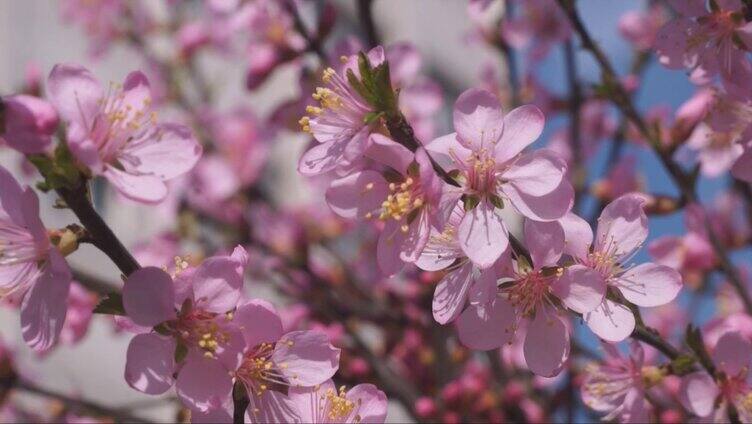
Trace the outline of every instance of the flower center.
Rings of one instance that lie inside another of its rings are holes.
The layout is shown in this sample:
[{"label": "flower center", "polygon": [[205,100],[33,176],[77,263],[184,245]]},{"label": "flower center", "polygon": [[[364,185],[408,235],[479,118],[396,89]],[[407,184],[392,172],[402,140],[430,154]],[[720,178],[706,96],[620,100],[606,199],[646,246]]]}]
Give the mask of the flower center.
[{"label": "flower center", "polygon": [[407,216],[424,205],[424,197],[420,188],[420,183],[411,177],[407,177],[402,183],[390,183],[389,186],[390,193],[383,202],[379,219],[384,220],[392,219],[400,221]]},{"label": "flower center", "polygon": [[232,315],[228,314],[223,317],[218,316],[217,314],[198,309],[194,309],[185,315],[172,322],[167,323],[167,329],[173,333],[177,339],[178,337],[186,346],[197,348],[204,352],[204,356],[208,358],[216,358],[217,350],[229,342],[230,336],[220,321],[222,319],[229,321],[232,319]]},{"label": "flower center", "polygon": [[99,141],[100,154],[106,162],[110,162],[124,145],[131,142],[137,142],[143,139],[155,129],[157,114],[151,110],[151,98],[143,98],[141,105],[127,103],[124,91],[121,84],[111,83],[106,97],[99,101],[100,113],[92,124],[92,136]]},{"label": "flower center", "polygon": [[[281,370],[287,368],[287,364],[274,362],[271,357],[274,351],[274,343],[263,342],[246,353],[240,366],[235,373],[235,377],[244,384],[249,394],[260,396],[271,387],[269,385],[284,386],[290,386],[286,376],[282,374]],[[293,341],[286,341],[287,345],[292,346]]]},{"label": "flower center", "polygon": [[[544,275],[541,271],[534,270],[517,274],[517,279],[508,287],[501,290],[507,294],[512,305],[524,316],[529,318],[534,315],[538,306],[540,306],[545,302],[551,303],[550,294],[550,283],[555,276],[550,276]],[[561,274],[562,270],[558,268],[557,275]]]},{"label": "flower center", "polygon": [[[331,420],[340,422],[343,421],[351,415],[358,405],[354,402],[346,398],[345,386],[341,386],[338,392],[333,389],[328,389],[322,397],[324,404],[324,409],[326,412],[326,417]],[[354,422],[360,422],[360,417],[355,417]]]},{"label": "flower center", "polygon": [[322,75],[322,80],[326,87],[317,87],[312,96],[319,104],[319,106],[306,106],[307,115],[302,117],[298,122],[304,132],[311,132],[311,121],[321,118],[326,120],[327,125],[333,125],[341,127],[360,128],[364,125],[364,117],[370,110],[366,104],[349,86],[347,81],[332,68],[326,68]]}]

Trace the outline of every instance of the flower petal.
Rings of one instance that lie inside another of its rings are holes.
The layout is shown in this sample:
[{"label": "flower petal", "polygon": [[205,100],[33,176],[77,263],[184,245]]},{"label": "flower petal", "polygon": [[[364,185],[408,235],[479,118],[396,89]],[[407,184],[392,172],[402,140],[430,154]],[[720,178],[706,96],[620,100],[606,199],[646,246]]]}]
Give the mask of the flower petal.
[{"label": "flower petal", "polygon": [[664,305],[675,299],[682,287],[682,279],[680,274],[675,270],[667,266],[650,263],[644,263],[629,270],[619,277],[616,283],[620,291],[627,300],[639,306],[650,307]]},{"label": "flower petal", "polygon": [[182,403],[190,409],[206,412],[221,407],[231,395],[233,386],[232,378],[221,362],[211,358],[207,358],[199,353],[190,353],[179,373],[176,383],[176,392]]},{"label": "flower petal", "polygon": [[148,175],[132,174],[118,169],[110,165],[106,165],[103,175],[123,196],[135,201],[150,204],[161,202],[167,196],[168,190],[163,180],[153,175]]},{"label": "flower petal", "polygon": [[540,309],[528,327],[523,348],[526,363],[532,372],[543,377],[554,377],[560,373],[569,355],[570,347],[569,332],[566,326],[553,310],[547,311]]},{"label": "flower petal", "polygon": [[565,179],[562,179],[560,185],[555,189],[549,193],[541,196],[532,196],[517,189],[514,184],[504,184],[500,187],[500,191],[503,197],[507,197],[510,201],[512,205],[519,213],[528,218],[537,221],[550,221],[559,220],[568,214],[572,208],[574,197],[574,191],[571,184]]},{"label": "flower petal", "polygon": [[351,219],[357,218],[364,219],[373,214],[379,212],[382,204],[389,193],[388,185],[381,174],[374,171],[367,170],[360,172],[356,172],[342,178],[334,180],[326,192],[325,198],[328,205],[335,213],[344,218]]},{"label": "flower petal", "polygon": [[733,377],[740,376],[746,379],[746,373],[749,368],[752,355],[752,344],[738,332],[729,331],[725,333],[719,338],[712,355],[713,362],[729,377]]},{"label": "flower petal", "polygon": [[472,264],[466,264],[458,268],[447,273],[437,286],[434,293],[432,305],[433,317],[440,324],[446,324],[453,321],[460,313],[466,302],[468,291],[472,283],[473,273],[473,268]]},{"label": "flower petal", "polygon": [[566,162],[551,150],[543,149],[527,154],[523,155],[510,166],[503,174],[503,179],[514,185],[517,191],[533,197],[539,197],[550,193],[559,187],[565,176],[567,168]]},{"label": "flower petal", "polygon": [[604,299],[606,288],[606,282],[598,271],[582,265],[574,265],[566,268],[562,276],[553,283],[552,291],[569,308],[578,313],[586,313],[592,311],[601,304]]},{"label": "flower petal", "polygon": [[123,289],[123,305],[128,316],[138,325],[152,327],[176,317],[173,281],[169,274],[157,267],[144,267],[134,272],[126,279]]},{"label": "flower petal", "polygon": [[191,279],[195,302],[208,311],[218,313],[224,313],[235,308],[240,297],[244,280],[243,276],[245,263],[241,259],[234,256],[217,256],[205,260],[196,270]]},{"label": "flower petal", "polygon": [[384,423],[387,415],[387,410],[388,402],[385,393],[372,384],[360,384],[355,386],[346,393],[346,398],[351,401],[356,405],[360,405],[357,409],[357,416],[360,418],[359,423],[368,424],[379,424]]},{"label": "flower petal", "polygon": [[455,102],[453,114],[454,127],[457,133],[459,142],[465,146],[475,151],[484,148],[488,149],[493,148],[502,135],[504,120],[501,105],[497,97],[488,91],[480,89],[469,89],[462,93]]},{"label": "flower petal", "polygon": [[174,383],[173,374],[176,366],[174,358],[176,346],[174,338],[153,333],[138,334],[132,339],[128,347],[124,375],[126,382],[134,389],[150,395],[156,395],[161,394],[168,390]]},{"label": "flower petal", "polygon": [[94,119],[99,113],[101,107],[100,103],[104,96],[104,92],[99,82],[93,74],[82,66],[69,64],[57,64],[53,68],[48,78],[47,87],[49,98],[64,121],[75,123],[88,130],[92,128]]},{"label": "flower petal", "polygon": [[414,159],[414,155],[409,149],[389,138],[383,135],[375,133],[370,135],[370,139],[371,143],[365,153],[369,157],[374,160],[393,169],[404,176],[407,172],[407,168]]},{"label": "flower petal", "polygon": [[500,216],[496,214],[493,205],[483,201],[471,210],[466,212],[458,228],[458,238],[460,246],[470,260],[481,268],[490,267],[501,255],[507,248],[509,243],[507,230]]},{"label": "flower petal", "polygon": [[708,417],[713,413],[716,398],[720,392],[713,378],[705,372],[695,372],[682,378],[679,389],[679,400],[685,408],[700,417]]},{"label": "flower petal", "polygon": [[283,335],[283,327],[281,319],[273,306],[269,302],[259,299],[254,299],[239,306],[234,314],[233,323],[237,323],[242,332],[246,342],[246,346],[253,347],[264,342],[275,342]]},{"label": "flower petal", "polygon": [[633,314],[625,305],[618,304],[606,298],[599,306],[584,315],[584,321],[595,334],[602,339],[611,342],[618,342],[627,338],[633,332],[635,325],[635,319]]},{"label": "flower petal", "polygon": [[46,351],[56,344],[64,324],[68,306],[67,300],[71,279],[71,273],[65,260],[56,248],[51,248],[49,262],[44,265],[44,270],[26,294],[21,305],[21,311],[20,316],[23,340],[34,350],[40,352]]},{"label": "flower petal", "polygon": [[545,117],[539,108],[533,105],[524,105],[514,109],[504,117],[503,133],[495,149],[495,156],[498,163],[503,163],[515,157],[536,140],[542,133],[545,123]]},{"label": "flower petal", "polygon": [[565,246],[565,235],[564,230],[559,222],[554,221],[550,222],[539,222],[530,220],[526,220],[524,224],[524,234],[525,242],[533,261],[534,268],[539,268],[556,265],[561,256]]},{"label": "flower petal", "polygon": [[606,206],[599,217],[595,241],[595,250],[616,255],[617,260],[628,256],[642,245],[648,236],[647,217],[643,209],[645,198],[636,194],[627,194],[616,199]]},{"label": "flower petal", "polygon": [[339,367],[340,349],[333,347],[325,333],[314,331],[296,331],[285,334],[277,343],[271,358],[276,364],[287,364],[281,371],[292,385],[311,386],[320,384],[332,377]]},{"label": "flower petal", "polygon": [[304,423],[299,416],[295,403],[287,396],[281,393],[272,390],[268,390],[259,396],[252,396],[251,401],[246,411],[245,418],[245,423],[257,423],[261,424],[272,423]]},{"label": "flower petal", "polygon": [[202,148],[193,135],[191,130],[187,126],[170,123],[162,123],[158,128],[156,135],[150,134],[153,139],[139,143],[127,143],[122,154],[136,159],[135,163],[131,165],[129,161],[125,160],[121,161],[126,168],[132,167],[133,173],[148,174],[153,175],[162,180],[168,180],[187,173],[195,166],[202,154]]},{"label": "flower petal", "polygon": [[468,348],[479,350],[491,350],[502,346],[512,340],[516,323],[516,315],[513,307],[505,299],[496,298],[491,304],[480,306],[470,306],[461,314],[457,321],[458,335],[461,343]]},{"label": "flower petal", "polygon": [[565,248],[564,253],[568,254],[574,258],[586,258],[593,240],[593,233],[589,223],[582,218],[571,212],[559,220],[565,232]]}]

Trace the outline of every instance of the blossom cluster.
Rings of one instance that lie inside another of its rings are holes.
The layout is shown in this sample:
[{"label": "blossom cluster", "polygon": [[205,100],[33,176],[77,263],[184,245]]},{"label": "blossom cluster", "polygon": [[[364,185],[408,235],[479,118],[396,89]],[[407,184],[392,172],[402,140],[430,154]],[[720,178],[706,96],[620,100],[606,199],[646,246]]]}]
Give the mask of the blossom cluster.
[{"label": "blossom cluster", "polygon": [[[461,42],[468,47],[503,58],[471,69],[476,80],[448,77],[434,51],[384,33],[374,1],[358,1],[356,14],[334,1],[279,0],[176,2],[62,0],[61,21],[80,28],[88,39],[90,64],[59,63],[43,71],[31,63],[19,88],[0,96],[0,147],[11,158],[0,166],[0,304],[20,317],[19,346],[4,334],[0,343],[0,421],[80,422],[145,421],[149,407],[112,407],[46,387],[45,379],[26,369],[25,360],[44,361],[93,338],[91,323],[105,322],[112,339],[127,338],[123,362],[110,364],[126,386],[171,407],[171,420],[183,422],[533,422],[602,420],[624,422],[752,422],[752,296],[747,261],[752,243],[752,61],[752,2],[744,0],[655,0],[619,16],[617,31],[634,56],[629,70],[592,20],[588,3],[569,0],[469,0]],[[139,62],[120,82],[104,83],[91,71],[121,48],[132,50]],[[652,102],[654,79],[679,81],[672,107]],[[140,223],[129,244],[111,210],[137,209]],[[111,262],[82,265],[77,252],[93,247]],[[24,403],[25,391],[50,402],[37,410]],[[284,84],[296,94],[268,100]],[[415,7],[407,2],[385,16],[394,17]],[[438,50],[464,62],[464,52]],[[551,69],[561,64],[564,78],[553,78]]]}]

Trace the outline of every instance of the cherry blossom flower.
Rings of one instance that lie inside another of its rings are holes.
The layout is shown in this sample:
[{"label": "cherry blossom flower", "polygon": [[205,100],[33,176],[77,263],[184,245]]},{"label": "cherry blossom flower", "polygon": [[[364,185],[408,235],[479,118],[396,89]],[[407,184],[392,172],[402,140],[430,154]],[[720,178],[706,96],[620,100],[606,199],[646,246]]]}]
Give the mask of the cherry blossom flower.
[{"label": "cherry blossom flower", "polygon": [[[737,332],[730,331],[722,335],[718,340],[711,354],[712,361],[722,375],[718,381],[704,371],[694,372],[682,378],[679,399],[684,407],[697,416],[704,418],[708,417],[714,422],[725,422],[727,408],[729,404],[733,405],[736,409],[741,422],[752,422],[752,393],[748,381],[748,375],[752,353],[752,345],[749,340]],[[720,396],[721,404],[717,407],[716,400]]]},{"label": "cherry blossom flower", "polygon": [[290,388],[288,395],[298,411],[298,415],[303,422],[310,423],[370,423],[379,424],[385,422],[387,411],[387,399],[384,393],[371,384],[359,384],[347,391],[343,385],[338,391],[333,381],[329,380],[321,384],[313,387],[303,388],[294,387]]},{"label": "cherry blossom flower", "polygon": [[665,24],[658,34],[655,45],[661,63],[671,69],[687,68],[691,73],[690,78],[694,83],[703,84],[716,75],[720,74],[726,87],[729,91],[749,93],[750,87],[749,78],[752,74],[752,67],[745,56],[752,45],[752,40],[749,35],[751,27],[740,10],[742,3],[732,0],[714,0],[715,7],[707,8],[705,0],[670,0],[670,4],[677,13],[676,18]]},{"label": "cherry blossom flower", "polygon": [[523,154],[523,149],[533,143],[543,131],[544,117],[536,107],[528,105],[517,108],[504,116],[497,98],[485,90],[473,89],[465,91],[457,100],[454,109],[454,127],[457,132],[437,138],[427,145],[426,149],[446,171],[457,172],[462,188],[445,190],[444,201],[447,209],[453,208],[459,198],[464,196],[470,203],[458,229],[460,244],[465,255],[481,268],[490,267],[508,246],[508,230],[495,210],[509,204],[526,218],[541,221],[553,221],[562,218],[572,207],[573,189],[565,177],[567,165],[551,151],[543,149]]},{"label": "cherry blossom flower", "polygon": [[182,350],[186,361],[199,358],[232,362],[243,347],[241,332],[232,321],[232,314],[240,299],[243,282],[243,271],[248,259],[243,248],[236,248],[231,256],[218,256],[207,259],[195,268],[189,268],[187,262],[176,269],[174,278],[162,269],[154,267],[145,267],[131,274],[125,282],[123,290],[123,305],[129,318],[138,326],[155,329],[136,335],[129,344],[124,378],[132,388],[148,394],[160,394],[169,389],[174,382],[173,374],[177,369],[176,350]]},{"label": "cherry blossom flower", "polygon": [[0,139],[4,139],[8,146],[24,154],[31,154],[44,153],[48,148],[51,142],[51,137],[57,128],[59,122],[57,113],[51,104],[39,98],[27,95],[14,95],[0,98],[3,109],[3,122],[4,130],[0,135]]},{"label": "cherry blossom flower", "polygon": [[658,368],[644,366],[645,355],[642,346],[634,340],[630,346],[630,354],[626,357],[613,345],[605,343],[601,344],[607,356],[602,364],[593,363],[586,368],[584,381],[582,385],[582,394],[585,405],[599,412],[608,412],[603,418],[604,421],[611,421],[618,418],[618,422],[631,423],[641,423],[649,421],[650,407],[645,396],[645,391],[662,378],[663,374]]},{"label": "cherry blossom flower", "polygon": [[[668,266],[646,263],[634,266],[627,263],[639,249],[648,236],[647,219],[643,207],[645,198],[637,194],[627,194],[616,199],[605,207],[600,216],[593,246],[593,233],[589,226],[583,222],[579,225],[567,225],[569,251],[577,263],[565,270],[562,279],[572,282],[580,278],[578,274],[586,269],[598,271],[599,277],[597,281],[591,281],[592,287],[602,286],[593,293],[601,293],[608,287],[615,290],[628,301],[639,306],[648,307],[660,306],[674,300],[682,286],[681,274]],[[635,319],[629,308],[610,299],[600,297],[602,302],[593,310],[584,314],[584,321],[597,336],[607,341],[618,342],[629,336],[634,329]],[[579,301],[593,301],[592,293],[586,293]]]},{"label": "cherry blossom flower", "polygon": [[231,394],[234,380],[244,386],[250,401],[245,418],[251,422],[299,422],[296,402],[281,391],[288,387],[288,395],[296,388],[313,387],[323,384],[332,377],[338,368],[340,350],[332,346],[325,334],[314,331],[303,331],[283,332],[281,319],[272,306],[265,301],[252,300],[238,306],[233,319],[242,333],[243,347],[239,355],[231,361],[215,361],[202,355],[189,358],[180,372],[177,383],[178,397],[198,415],[222,413],[232,401]]},{"label": "cherry blossom flower", "polygon": [[47,231],[39,217],[39,202],[36,194],[30,187],[22,188],[9,172],[0,166],[0,296],[4,297],[11,296],[22,297],[20,317],[22,336],[26,343],[36,351],[46,351],[56,344],[62,330],[66,315],[68,293],[71,281],[71,272],[62,254],[50,241]]},{"label": "cherry blossom flower", "polygon": [[595,284],[597,272],[587,269],[576,270],[577,278],[565,280],[559,278],[564,270],[556,265],[565,251],[565,233],[561,222],[539,222],[527,220],[525,224],[525,241],[532,258],[532,265],[517,260],[512,267],[501,268],[502,281],[496,297],[496,277],[485,281],[486,286],[473,289],[481,294],[475,296],[484,299],[464,311],[457,322],[460,339],[467,346],[486,350],[497,347],[510,340],[518,328],[526,328],[523,350],[525,361],[530,370],[539,375],[549,377],[559,374],[568,357],[570,348],[570,333],[569,324],[561,304],[579,313],[586,313],[597,307],[603,298],[606,289]]},{"label": "cherry blossom flower", "polygon": [[203,150],[186,126],[177,124],[156,122],[156,115],[151,106],[150,85],[142,72],[130,72],[122,86],[112,85],[107,92],[87,69],[77,65],[59,64],[54,67],[48,79],[49,97],[67,126],[67,141],[69,147],[79,161],[95,175],[101,175],[113,184],[124,197],[146,203],[160,202],[167,194],[166,181],[188,172],[197,162]]},{"label": "cherry blossom flower", "polygon": [[377,257],[380,268],[388,276],[400,271],[404,262],[415,262],[428,241],[431,228],[440,226],[438,206],[441,199],[443,183],[435,173],[428,157],[422,148],[413,153],[403,146],[380,134],[373,134],[370,138],[371,147],[364,154],[387,167],[385,174],[372,170],[359,171],[334,181],[326,193],[327,202],[334,212],[345,218],[378,219],[384,222],[384,227],[379,237],[377,249]]},{"label": "cherry blossom flower", "polygon": [[[372,112],[371,106],[350,85],[347,79],[347,70],[352,71],[358,78],[360,74],[357,66],[358,56],[350,56],[341,71],[337,72],[330,67],[325,70],[322,78],[327,87],[318,87],[312,97],[320,103],[320,107],[310,106],[305,110],[313,117],[305,116],[299,120],[303,130],[311,133],[318,143],[301,157],[298,169],[304,175],[319,175],[336,169],[345,170],[352,168],[362,156],[368,145],[372,125],[365,122],[366,115]],[[379,46],[368,52],[368,58],[372,66],[376,66],[385,61],[384,49]]]},{"label": "cherry blossom flower", "polygon": [[637,50],[646,51],[653,47],[659,30],[666,21],[666,17],[662,7],[658,5],[652,5],[648,10],[642,11],[630,11],[621,16],[618,23],[618,28],[622,36],[630,42]]}]

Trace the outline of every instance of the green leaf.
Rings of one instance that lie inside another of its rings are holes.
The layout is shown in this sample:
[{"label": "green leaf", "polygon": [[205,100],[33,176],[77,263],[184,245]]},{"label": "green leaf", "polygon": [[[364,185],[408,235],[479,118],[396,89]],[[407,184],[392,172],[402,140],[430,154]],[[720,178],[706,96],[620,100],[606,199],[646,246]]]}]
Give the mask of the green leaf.
[{"label": "green leaf", "polygon": [[489,195],[489,200],[493,206],[494,205],[497,208],[502,209],[504,208],[504,204],[503,199],[496,195],[491,195],[490,197]]},{"label": "green leaf", "polygon": [[348,81],[349,85],[365,100],[373,107],[376,107],[376,99],[374,95],[367,89],[355,75],[352,70],[348,69],[346,74]]},{"label": "green leaf", "polygon": [[690,355],[683,354],[671,361],[671,369],[673,373],[679,376],[682,376],[687,374],[693,370],[696,358]]},{"label": "green leaf", "polygon": [[122,296],[117,293],[111,293],[102,298],[97,306],[93,310],[94,313],[112,315],[119,315],[123,316],[126,315],[123,304]]}]

